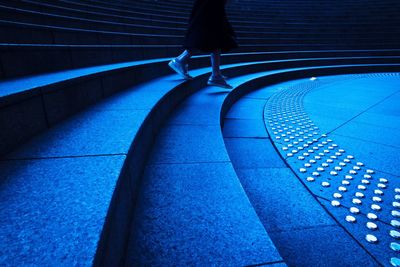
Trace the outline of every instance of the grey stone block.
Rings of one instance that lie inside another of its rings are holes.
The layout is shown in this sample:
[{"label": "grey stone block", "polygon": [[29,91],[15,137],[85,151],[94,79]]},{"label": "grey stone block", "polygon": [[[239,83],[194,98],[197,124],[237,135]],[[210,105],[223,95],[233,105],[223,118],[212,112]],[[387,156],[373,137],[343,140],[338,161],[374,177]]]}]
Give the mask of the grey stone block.
[{"label": "grey stone block", "polygon": [[72,31],[59,29],[53,29],[54,43],[55,44],[79,44],[78,39],[78,35],[76,31]]},{"label": "grey stone block", "polygon": [[9,152],[18,145],[27,141],[34,135],[42,131],[48,127],[41,97],[37,96],[13,105],[0,108],[0,123],[1,127],[0,136],[0,155],[4,155],[5,153]]},{"label": "grey stone block", "polygon": [[351,149],[351,153],[357,156],[357,159],[365,164],[383,172],[398,176],[400,176],[400,170],[395,166],[399,166],[399,159],[398,157],[400,149],[395,147],[368,141],[364,141],[359,139],[341,136],[332,133],[331,137],[334,141],[345,149]]},{"label": "grey stone block", "polygon": [[290,266],[353,266],[355,261],[362,266],[378,266],[379,264],[364,250],[339,226],[325,226],[306,229],[288,231],[271,233],[270,235],[275,244],[285,261]]},{"label": "grey stone block", "polygon": [[[286,167],[285,163],[279,156],[277,152],[272,145],[269,139],[241,138],[227,138],[224,140],[232,162],[235,167],[240,169],[245,168],[279,168]],[[243,160],[246,159],[251,159],[253,160]]]},{"label": "grey stone block", "polygon": [[93,48],[89,46],[89,47],[80,48],[76,47],[71,47],[70,52],[71,50],[71,54],[72,66],[75,68],[97,65],[108,64],[112,63],[112,57],[111,53],[110,48],[104,47],[98,47],[94,49]]},{"label": "grey stone block", "polygon": [[[123,45],[140,44],[137,39],[141,40],[140,39],[140,38],[141,37],[137,38],[132,37],[132,35],[123,33],[121,32],[120,34],[116,32],[117,33],[107,32],[101,32],[101,31],[96,33],[98,42],[98,44],[107,45],[113,44],[118,45]],[[85,39],[81,38],[82,42],[85,42]]]},{"label": "grey stone block", "polygon": [[257,138],[268,138],[268,134],[265,128],[263,120],[243,119],[225,119],[223,128],[223,132],[224,138],[240,137]]},{"label": "grey stone block", "polygon": [[53,42],[51,31],[47,29],[31,26],[28,24],[24,24],[8,22],[0,22],[0,43],[19,44],[52,44]]},{"label": "grey stone block", "polygon": [[135,47],[120,47],[117,49],[110,49],[113,63],[114,62],[121,62],[131,60],[139,60],[144,59],[143,50],[145,50],[148,48],[137,46]]},{"label": "grey stone block", "polygon": [[6,50],[1,52],[0,55],[1,61],[3,65],[4,74],[5,78],[10,78],[18,76],[23,76],[38,73],[48,72],[68,68],[72,68],[72,65],[69,52],[67,48],[33,47],[17,47],[10,47]]},{"label": "grey stone block", "polygon": [[174,113],[170,119],[169,124],[181,124],[204,125],[220,125],[220,112],[221,104],[226,96],[229,92],[229,90],[224,89],[216,87],[207,87],[199,93],[192,96],[179,106]]},{"label": "grey stone block", "polygon": [[[400,149],[400,127],[397,129],[389,128],[380,126],[376,126],[366,123],[358,123],[351,121],[332,132],[335,133],[334,134],[347,137],[358,139],[368,142],[372,142],[381,144],[389,146],[393,146]],[[400,115],[398,121],[400,126]]]},{"label": "grey stone block", "polygon": [[45,108],[49,123],[52,125],[61,120],[73,114],[87,106],[96,102],[100,100],[103,96],[102,89],[102,85],[100,79],[91,79],[72,86],[61,88],[46,88],[43,93],[43,97]]},{"label": "grey stone block", "polygon": [[11,161],[1,161],[0,166],[2,177],[2,188],[0,192],[1,216],[1,223],[0,236],[3,241],[1,245],[0,261],[2,265],[13,265],[17,266],[26,265],[91,265],[93,259],[115,187],[125,156],[111,156],[109,157],[65,158],[60,159]]},{"label": "grey stone block", "polygon": [[372,109],[362,114],[353,120],[354,122],[359,123],[364,123],[376,126],[381,127],[389,128],[397,130],[400,129],[399,116],[395,114],[384,114],[376,112],[375,114],[374,109],[373,107]]},{"label": "grey stone block", "polygon": [[[400,111],[398,103],[399,103],[400,99],[400,93],[397,93],[392,95],[386,99],[381,103],[375,107],[374,107],[369,111],[371,112],[384,115],[391,115],[400,116]],[[398,88],[399,84],[399,82],[397,79],[397,83],[391,84],[391,87],[395,87],[396,88],[391,88],[392,90]]]},{"label": "grey stone block", "polygon": [[15,151],[14,153],[7,155],[7,158],[37,158],[75,156],[102,155],[121,154],[127,154],[140,126],[143,122],[148,112],[147,110],[137,110],[97,111],[88,110],[88,111],[81,113],[66,120],[42,134],[34,138],[22,148]]},{"label": "grey stone block", "polygon": [[[112,75],[108,75],[103,81],[104,89],[106,90],[105,95],[107,96],[104,100],[92,108],[99,111],[104,110],[135,110],[146,109],[150,110],[157,102],[161,97],[169,91],[169,87],[157,87],[149,86],[149,84],[143,84],[135,85],[118,92],[119,87],[114,87],[112,83]],[[126,76],[133,75],[128,73],[127,73]],[[126,83],[131,83],[135,81],[126,82]],[[105,79],[108,82],[104,82]],[[134,79],[132,76],[132,80]]]},{"label": "grey stone block", "polygon": [[174,125],[165,127],[160,133],[154,146],[154,157],[149,161],[153,164],[158,163],[187,163],[204,162],[225,161],[229,161],[223,141],[219,125],[211,126],[185,125]]},{"label": "grey stone block", "polygon": [[235,175],[232,166],[228,163],[208,163],[206,164],[173,164],[149,165],[144,176],[143,183],[139,198],[137,214],[132,225],[131,239],[128,250],[127,264],[152,265],[175,265],[179,266],[188,265],[249,265],[264,262],[282,261],[280,257],[258,219]]},{"label": "grey stone block", "polygon": [[236,103],[228,113],[225,118],[230,118],[230,119],[234,118],[239,119],[259,119],[263,118],[264,108],[264,107],[266,100],[260,99],[245,98],[247,99]]},{"label": "grey stone block", "polygon": [[[249,198],[268,233],[297,230],[315,227],[322,227],[330,225],[335,225],[334,221],[314,197],[297,178],[291,170],[287,168],[251,169],[240,169],[236,168],[236,172]],[[247,158],[249,161],[253,158]]]}]

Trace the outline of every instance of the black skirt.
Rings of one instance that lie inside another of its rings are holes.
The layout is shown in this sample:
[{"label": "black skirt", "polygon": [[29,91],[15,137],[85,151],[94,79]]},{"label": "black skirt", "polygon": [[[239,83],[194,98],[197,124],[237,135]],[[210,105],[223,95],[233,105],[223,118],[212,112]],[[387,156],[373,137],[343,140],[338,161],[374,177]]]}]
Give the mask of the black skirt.
[{"label": "black skirt", "polygon": [[189,49],[197,49],[206,52],[212,52],[220,49],[223,52],[227,52],[237,47],[235,34],[227,18],[225,10],[225,0],[196,0],[189,20],[189,25],[184,42],[184,48]]}]

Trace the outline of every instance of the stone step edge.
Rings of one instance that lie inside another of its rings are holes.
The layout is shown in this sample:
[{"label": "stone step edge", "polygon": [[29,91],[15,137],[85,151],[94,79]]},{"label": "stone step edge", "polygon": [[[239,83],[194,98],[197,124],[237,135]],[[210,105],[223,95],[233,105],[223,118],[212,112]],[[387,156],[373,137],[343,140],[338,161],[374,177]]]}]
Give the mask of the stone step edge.
[{"label": "stone step edge", "polygon": [[[183,83],[174,88],[162,99],[157,104],[151,111],[140,128],[130,148],[118,179],[118,185],[125,184],[134,185],[130,192],[120,185],[116,187],[103,230],[94,262],[94,266],[112,266],[120,264],[123,260],[127,242],[127,238],[129,229],[120,229],[117,222],[123,220],[128,220],[134,216],[136,203],[132,202],[127,215],[126,203],[119,203],[117,199],[130,199],[134,201],[140,188],[140,180],[157,133],[168,116],[180,102],[190,95],[203,87],[207,80],[209,73],[196,76],[196,79],[188,83]],[[291,79],[298,76],[304,76],[311,70],[315,71],[319,76],[320,73],[347,72],[357,70],[370,69],[376,72],[378,68],[386,71],[395,69],[400,71],[400,63],[395,64],[357,65],[341,65],[337,66],[300,68],[281,72],[273,75],[276,81]],[[268,70],[267,64],[239,65],[224,68],[224,73],[231,76],[238,75],[251,72],[255,73]],[[221,115],[225,113],[229,102],[234,94],[231,93],[225,100],[221,110]],[[240,94],[250,89],[243,89],[250,85],[254,88],[251,81],[240,86],[238,91]],[[271,76],[267,78],[263,77],[255,80],[256,84],[261,80],[266,79],[269,83]],[[116,238],[120,242],[117,244],[110,241]]]}]

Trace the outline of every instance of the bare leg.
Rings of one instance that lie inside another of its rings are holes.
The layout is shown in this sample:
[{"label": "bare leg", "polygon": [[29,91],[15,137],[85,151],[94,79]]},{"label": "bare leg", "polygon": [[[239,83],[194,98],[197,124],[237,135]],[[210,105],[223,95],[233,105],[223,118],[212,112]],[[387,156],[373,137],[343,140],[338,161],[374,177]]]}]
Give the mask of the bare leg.
[{"label": "bare leg", "polygon": [[213,52],[212,51],[211,56],[212,72],[212,76],[216,77],[216,76],[220,77],[221,76],[220,65],[220,50],[217,50]]},{"label": "bare leg", "polygon": [[231,85],[226,82],[225,77],[221,74],[220,65],[220,57],[221,53],[220,50],[218,50],[211,53],[212,74],[208,81],[208,85],[216,86],[231,89],[232,87]]}]

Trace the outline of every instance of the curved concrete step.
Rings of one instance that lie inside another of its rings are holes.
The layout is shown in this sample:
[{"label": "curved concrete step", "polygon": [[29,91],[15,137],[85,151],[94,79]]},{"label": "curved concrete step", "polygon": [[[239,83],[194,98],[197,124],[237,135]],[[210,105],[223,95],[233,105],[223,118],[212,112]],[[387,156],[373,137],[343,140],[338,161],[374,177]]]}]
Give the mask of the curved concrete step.
[{"label": "curved concrete step", "polygon": [[4,6],[4,4],[0,6],[0,10],[3,20],[18,22],[52,26],[59,27],[74,28],[86,30],[107,31],[119,33],[154,34],[174,35],[178,34],[182,35],[186,29],[183,27],[176,27],[154,26],[149,25],[125,22],[118,22],[111,20],[108,17],[104,18],[100,15],[95,18],[87,18],[87,12],[74,12],[68,12],[68,15],[65,15],[60,12],[52,11],[52,5],[47,5],[45,10],[41,10],[44,8],[35,8],[40,10],[38,11],[29,6],[16,8],[9,4]]},{"label": "curved concrete step", "polygon": [[275,93],[280,91],[282,87],[279,85],[271,86],[264,90],[258,90],[243,97],[234,104],[226,115],[223,128],[225,144],[236,173],[259,217],[284,260],[290,266],[349,266],[356,263],[365,266],[375,266],[379,264],[333,220],[313,196],[303,186],[291,170],[277,154],[270,140],[263,121],[263,112],[266,101]]},{"label": "curved concrete step", "polygon": [[[315,14],[322,14],[326,17],[339,16],[353,18],[360,15],[360,11],[364,11],[360,7],[360,3],[354,2],[348,2],[343,5],[338,5],[330,6],[329,12],[326,11],[327,7],[326,5],[316,4],[312,2],[300,9],[298,3],[291,3],[291,6],[284,8],[276,6],[263,10],[259,8],[250,10],[253,16],[252,19],[269,18],[273,18],[277,15],[281,15],[287,11],[293,10],[293,6],[297,6],[297,10],[287,18],[290,20],[295,16],[302,18],[307,15],[310,17],[315,17]],[[161,11],[161,13],[182,15],[183,14],[187,14],[192,10],[179,8],[179,9],[172,10],[168,3],[158,3],[158,5],[145,6],[142,2],[139,6],[137,2],[136,5],[102,1],[85,0],[86,4],[96,5],[100,5],[104,7],[110,7],[119,9],[140,10],[148,12],[157,11]],[[371,12],[368,14],[378,16],[384,14],[396,15],[396,12],[390,3],[381,3],[381,6],[377,5],[370,6],[366,5],[370,8],[375,8],[375,12]],[[238,9],[239,6],[233,5],[231,3],[226,6],[231,18],[242,17],[251,13],[245,9]],[[277,9],[281,12],[276,12]]]},{"label": "curved concrete step", "polygon": [[[0,257],[2,263],[25,264],[71,265],[78,264],[88,266],[95,261],[96,249],[99,262],[105,261],[112,262],[115,267],[123,256],[127,227],[132,214],[137,178],[141,172],[143,163],[157,129],[174,105],[191,91],[180,91],[178,85],[183,81],[176,75],[168,75],[140,84],[100,102],[81,113],[53,127],[24,146],[3,158],[0,162],[0,167],[4,176],[1,189],[1,200],[3,224],[8,226],[1,231],[2,239],[7,241]],[[20,239],[10,234],[15,227],[34,231]],[[20,214],[30,214],[21,220]],[[23,247],[26,241],[31,245]],[[53,251],[52,246],[59,248]]]},{"label": "curved concrete step", "polygon": [[[365,113],[364,120],[370,121],[369,115],[381,116],[381,120],[374,122],[385,127],[391,125],[393,134],[397,134],[392,121],[384,123],[382,116],[386,116],[389,110],[396,110],[394,105],[388,105],[398,93],[394,82],[399,82],[399,75],[369,74],[326,77],[320,77],[318,81],[306,79],[274,85],[247,95],[236,104],[226,116],[225,139],[234,166],[243,185],[259,215],[286,262],[290,265],[352,265],[355,260],[365,266],[374,266],[378,265],[389,266],[398,260],[395,250],[395,226],[388,227],[395,218],[389,211],[397,209],[391,206],[395,189],[399,186],[395,172],[396,159],[393,151],[384,157],[385,145],[374,145],[360,157],[356,161],[364,161],[363,165],[357,164],[361,174],[367,173],[371,165],[375,166],[370,182],[381,183],[380,190],[384,190],[383,202],[377,203],[383,208],[381,212],[371,211],[378,214],[378,220],[369,219],[369,224],[374,223],[380,226],[377,230],[368,230],[365,224],[369,206],[368,198],[372,198],[374,189],[361,191],[366,195],[367,206],[351,203],[352,196],[357,189],[353,186],[340,183],[340,179],[335,177],[332,172],[314,178],[319,181],[328,179],[331,187],[323,187],[308,180],[311,175],[298,170],[303,167],[303,160],[292,158],[283,139],[274,129],[280,129],[281,124],[269,125],[273,118],[285,109],[292,110],[286,115],[292,117],[292,111],[304,112],[302,105],[303,94],[307,93],[314,98],[306,97],[306,111],[313,111],[317,126],[322,126],[321,130],[329,132],[336,127],[343,124],[335,114],[341,111],[351,117],[355,108],[361,109],[373,102],[382,103],[382,106],[372,104],[378,113]],[[373,89],[381,96],[374,97],[366,96],[361,105],[353,105],[347,96],[357,94],[361,96],[368,87],[372,93]],[[329,203],[338,185],[343,198],[341,209]],[[361,154],[352,149],[355,139],[345,142],[347,149],[344,154],[352,153]],[[267,78],[253,84],[255,89],[261,88],[266,84],[270,84],[271,80]],[[367,233],[378,237],[379,243],[369,243],[364,239]],[[382,164],[388,167],[387,162],[375,159],[385,157],[392,165],[392,169],[386,168],[385,172],[381,173]],[[351,128],[363,126],[349,121],[347,133],[354,133]],[[352,206],[361,209],[360,215],[352,214],[347,210]],[[227,102],[226,110],[242,95],[240,93]],[[345,220],[351,215],[360,223],[353,224]],[[330,97],[328,102],[324,100],[329,89],[336,99]],[[264,105],[266,109],[266,122],[268,134],[263,124]],[[382,155],[378,155],[372,161],[368,158],[382,150]],[[385,135],[375,135],[375,140],[381,138],[385,139]],[[325,106],[321,106],[321,102],[332,108],[327,112]],[[252,91],[248,85],[242,89],[247,92]],[[282,157],[275,156],[275,146]],[[314,145],[326,139],[317,138]],[[342,250],[338,243],[347,245]],[[273,205],[269,205],[271,198],[275,200]],[[342,141],[340,134],[333,135]],[[349,165],[356,164],[351,159]],[[383,175],[386,179],[377,179]],[[374,80],[381,82],[379,86]],[[367,135],[372,138],[371,131]],[[341,158],[340,152],[336,157]],[[353,184],[353,180],[346,180]],[[389,184],[382,182],[388,180]],[[340,189],[348,187],[345,191]],[[353,88],[356,92],[348,89]],[[353,177],[357,180],[362,178]],[[286,194],[286,198],[281,197]]]},{"label": "curved concrete step", "polygon": [[[17,8],[33,9],[33,10],[45,13],[51,12],[50,13],[67,16],[76,16],[85,19],[90,15],[92,19],[97,20],[105,19],[107,20],[121,18],[116,22],[133,22],[148,26],[153,25],[157,27],[169,26],[173,32],[175,28],[186,28],[187,21],[176,25],[175,20],[168,19],[163,21],[148,19],[140,16],[136,17],[115,15],[102,12],[95,12],[89,9],[84,10],[80,9],[60,6],[56,6],[50,1],[49,3],[37,2],[30,0],[24,0],[24,2],[6,1],[7,5]],[[354,25],[350,28],[348,27],[351,22],[347,19],[347,21],[341,24],[337,18],[329,22],[325,19],[317,23],[304,23],[304,18],[298,19],[300,23],[291,23],[287,21],[287,16],[285,16],[285,23],[283,23],[271,18],[269,23],[253,23],[253,25],[248,25],[245,23],[236,23],[233,20],[234,28],[240,31],[247,27],[257,25],[257,28],[264,28],[268,26],[272,26],[276,29],[278,28],[282,31],[286,31],[291,28],[294,30],[293,27],[299,27],[304,28],[311,27],[315,30],[323,30],[333,26],[337,29],[339,27],[344,31],[351,29],[362,28],[368,27],[369,31],[373,30],[379,33],[379,29],[391,29],[396,31],[393,21],[394,17],[388,17],[386,12],[384,18],[379,19],[379,23],[372,23],[365,19],[365,15],[363,20],[358,19]],[[143,20],[141,21],[133,21],[136,19]],[[374,16],[368,16],[369,20]],[[388,23],[383,24],[387,19]]]},{"label": "curved concrete step", "polygon": [[[84,29],[86,33],[90,33],[94,30],[97,33],[106,32],[112,33],[116,36],[121,35],[125,37],[127,33],[140,34],[149,34],[155,38],[160,35],[167,35],[172,37],[176,35],[181,36],[185,33],[186,29],[184,27],[180,28],[172,27],[162,27],[115,22],[99,19],[89,19],[81,14],[77,16],[73,14],[64,15],[50,13],[49,7],[57,7],[53,5],[46,5],[46,10],[39,8],[40,12],[36,11],[34,7],[29,6],[15,5],[15,0],[10,3],[4,4],[0,6],[0,12],[3,20],[38,25],[66,28],[72,28],[76,30]],[[304,28],[293,29],[289,33],[287,29],[278,30],[277,25],[274,31],[254,31],[254,29],[250,31],[236,30],[240,40],[248,42],[248,38],[255,38],[269,42],[268,40],[275,40],[278,42],[286,42],[287,38],[296,38],[297,42],[304,42],[301,40],[314,39],[314,42],[323,37],[332,38],[345,37],[360,41],[360,38],[368,38],[371,40],[382,38],[396,38],[396,35],[387,28],[383,26],[375,32],[363,32],[357,31],[352,27],[350,32],[345,32],[341,29],[336,28],[334,31],[328,32],[324,29],[321,33],[315,34],[316,30],[305,29]],[[35,42],[43,43],[38,38]],[[116,43],[124,40],[116,39]],[[309,35],[305,34],[305,30],[307,30]],[[126,41],[132,43],[131,39]],[[8,38],[12,40],[12,35]],[[12,7],[13,5],[19,8]]]},{"label": "curved concrete step", "polygon": [[[98,101],[125,88],[170,72],[165,66],[168,59],[161,59],[114,64],[80,69],[47,74],[7,81],[0,83],[0,90],[1,118],[5,123],[1,134],[3,142],[0,148],[0,154],[5,154],[19,144],[69,116]],[[330,60],[334,62],[363,62],[371,60],[386,62],[398,62],[399,57],[358,57],[346,58],[318,59],[322,62]],[[258,60],[262,59],[263,54],[243,54],[233,54],[225,56],[227,63],[237,63],[251,59]],[[206,57],[198,57],[193,66],[204,66],[208,63]],[[298,64],[295,60],[290,61],[278,61],[274,64],[282,65],[289,64]],[[297,60],[306,64],[312,64],[315,60]],[[266,63],[275,63],[258,61],[253,65],[259,65]],[[71,101],[78,98],[80,101]],[[13,124],[9,119],[13,118]]]},{"label": "curved concrete step", "polygon": [[1,43],[17,44],[70,44],[75,45],[79,44],[90,45],[104,45],[108,44],[113,45],[175,45],[180,45],[183,41],[183,35],[167,35],[145,34],[118,32],[114,32],[90,30],[70,27],[60,27],[37,24],[17,22],[5,20],[0,20],[0,31],[2,34],[0,40]]},{"label": "curved concrete step", "polygon": [[[181,45],[128,46],[120,45],[107,46],[101,45],[25,45],[0,44],[0,78],[5,79],[41,73],[52,72],[67,69],[77,68],[121,62],[153,58],[172,57],[177,55],[182,50]],[[359,55],[397,56],[400,49],[352,50],[347,47],[343,50],[334,49],[317,49],[311,50],[309,46],[299,47],[291,47],[277,46],[279,47],[249,45],[241,47],[235,51],[236,53],[245,52],[254,59],[256,53],[262,54],[264,59],[295,58],[313,56],[319,53],[323,55],[342,56],[353,54],[355,56]],[[267,54],[263,51],[272,51]],[[271,49],[279,51],[273,52]],[[57,57],[57,61],[53,60]]]},{"label": "curved concrete step", "polygon": [[[92,44],[104,45],[108,44],[113,45],[180,45],[183,41],[183,35],[161,34],[146,34],[100,30],[84,29],[77,25],[78,29],[71,26],[65,27],[34,23],[18,22],[11,20],[0,20],[0,26],[1,36],[0,43],[21,44],[83,44],[88,45]],[[318,47],[329,46],[338,48],[342,47],[353,48],[358,47],[359,49],[378,46],[387,47],[395,47],[399,39],[393,31],[391,34],[387,35],[377,34],[379,35],[370,34],[369,36],[361,37],[349,36],[346,38],[341,38],[342,42],[336,45],[336,39],[334,35],[330,37],[326,36],[312,37],[298,36],[297,38],[284,36],[280,37],[264,37],[256,35],[248,37],[238,37],[239,45],[247,46],[252,45],[276,46],[281,48],[286,47],[302,47],[306,46],[313,47]]]},{"label": "curved concrete step", "polygon": [[[226,180],[236,185],[239,181],[232,177],[232,167],[223,144],[221,132],[217,130],[220,122],[219,118],[223,102],[229,90],[207,87],[190,97],[177,108],[158,136],[144,174],[135,217],[133,219],[131,237],[127,255],[128,265],[134,262],[144,265],[154,265],[189,264],[242,265],[266,263],[274,260],[260,254],[257,258],[254,251],[248,251],[249,245],[239,238],[243,233],[242,224],[237,224],[238,216],[232,216],[231,202],[243,209],[248,200],[240,200],[242,204],[237,204],[237,198],[244,193],[232,186],[224,186]],[[298,75],[304,75],[311,71],[334,72],[336,67],[300,68]],[[260,72],[231,79],[235,86],[259,76]],[[270,82],[285,78],[280,76],[282,70],[267,72],[272,76]],[[232,236],[238,241],[230,251],[222,244],[231,243]],[[357,71],[357,67],[366,67],[353,65],[336,71]],[[245,234],[244,238],[254,238],[253,227],[249,236]],[[371,71],[381,68],[382,66],[368,66]],[[244,224],[253,223],[252,215]],[[220,246],[208,243],[205,239],[212,240]],[[232,192],[238,195],[236,199],[232,200]],[[222,202],[224,206],[223,213],[219,211]],[[266,251],[262,247],[257,249],[261,252]],[[221,229],[221,224],[230,226]],[[232,229],[231,225],[235,225],[237,229]],[[247,251],[244,256],[241,251]],[[215,193],[221,194],[216,198]],[[275,251],[271,247],[268,251]],[[229,236],[224,232],[229,231]],[[276,252],[270,252],[273,256]]]},{"label": "curved concrete step", "polygon": [[[139,33],[150,33],[148,32],[151,28],[154,33],[166,33],[162,30],[168,30],[169,34],[174,33],[182,33],[186,30],[185,26],[178,27],[152,26],[144,24],[135,24],[129,23],[130,17],[121,17],[116,16],[115,18],[110,14],[87,11],[68,8],[62,8],[53,4],[47,4],[40,2],[35,5],[35,2],[19,2],[12,1],[8,2],[4,2],[3,4],[18,10],[25,10],[25,12],[31,11],[31,17],[35,12],[44,16],[48,16],[58,19],[58,23],[62,23],[64,17],[65,22],[70,24],[63,24],[58,26],[68,26],[75,25],[72,23],[86,27],[92,25],[93,29],[102,30],[106,30],[123,31],[123,27],[128,32],[132,32],[131,29]],[[34,16],[28,21],[29,17],[25,16],[19,16],[18,19],[23,19],[23,22],[29,22],[34,23],[41,19],[40,21],[46,21],[45,18],[41,18],[40,16],[35,20]],[[279,24],[277,24],[273,27],[281,33],[285,33],[289,30],[287,24],[283,27]],[[240,25],[235,25],[237,34],[243,31]],[[249,29],[251,34],[264,34],[264,31],[254,32],[254,29]],[[12,15],[8,13],[3,13],[4,19]],[[352,28],[355,34],[361,34],[352,27]],[[79,20],[86,21],[83,26]],[[291,31],[295,30],[298,34],[299,29],[293,29],[292,27]],[[345,31],[350,29],[348,28],[344,29],[340,29],[340,31]],[[303,25],[301,31],[307,30]],[[325,26],[323,33],[324,33],[328,30]],[[384,27],[388,31],[386,27],[381,26],[381,31]],[[314,33],[319,29],[313,29]],[[296,32],[292,32],[293,35]],[[377,32],[378,35],[381,32]]]},{"label": "curved concrete step", "polygon": [[[127,225],[133,213],[132,200],[136,195],[138,177],[152,141],[148,136],[154,136],[157,128],[166,116],[181,99],[202,86],[207,76],[190,83],[190,87],[183,86],[175,88],[171,93],[167,93],[169,87],[157,86],[164,83],[174,86],[181,82],[170,75],[133,88],[130,91],[100,103],[85,112],[62,123],[40,136],[36,137],[32,142],[11,154],[1,161],[2,172],[6,177],[2,184],[2,196],[11,196],[2,198],[2,212],[10,216],[0,216],[6,220],[2,235],[8,241],[1,244],[7,245],[2,251],[3,255],[1,259],[7,262],[31,264],[47,262],[54,264],[72,264],[79,259],[84,265],[89,264],[93,258],[101,230],[103,235],[98,246],[97,263],[108,262],[116,263],[121,259],[124,249]],[[226,73],[230,75],[243,72],[257,72],[263,69],[285,67],[284,63],[235,64],[227,66]],[[147,100],[149,90],[155,93],[153,100],[160,104],[148,114],[151,104],[140,109],[140,105],[147,104],[136,93],[140,91],[144,93]],[[24,229],[19,240],[9,233],[13,227]],[[317,63],[299,60],[299,66]],[[207,73],[208,69],[200,69],[193,74]],[[25,241],[32,245],[23,248]],[[130,101],[138,101],[139,107]],[[21,218],[21,213],[30,215]],[[119,133],[111,132],[110,128],[114,129]],[[167,96],[158,101],[166,92]],[[53,251],[52,246],[59,248]],[[136,126],[132,129],[133,121]]]}]

